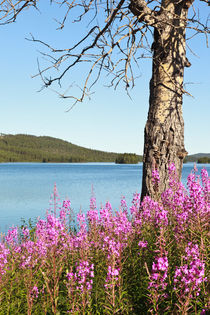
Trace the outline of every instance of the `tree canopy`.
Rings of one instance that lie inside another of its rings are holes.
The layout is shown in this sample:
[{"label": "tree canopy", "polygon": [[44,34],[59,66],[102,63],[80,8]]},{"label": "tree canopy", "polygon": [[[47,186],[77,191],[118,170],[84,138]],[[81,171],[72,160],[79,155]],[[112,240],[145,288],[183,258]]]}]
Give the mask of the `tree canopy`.
[{"label": "tree canopy", "polygon": [[[68,163],[75,162],[115,162],[115,160],[119,154],[90,149],[75,145],[69,142],[59,139],[51,137],[43,136],[38,137],[30,135],[19,134],[17,135],[0,135],[0,162],[64,162]],[[143,157],[137,156],[138,159],[142,159]]]},{"label": "tree canopy", "polygon": [[118,156],[115,161],[115,163],[120,164],[136,164],[142,160],[135,154],[127,153],[122,154],[118,155]]}]

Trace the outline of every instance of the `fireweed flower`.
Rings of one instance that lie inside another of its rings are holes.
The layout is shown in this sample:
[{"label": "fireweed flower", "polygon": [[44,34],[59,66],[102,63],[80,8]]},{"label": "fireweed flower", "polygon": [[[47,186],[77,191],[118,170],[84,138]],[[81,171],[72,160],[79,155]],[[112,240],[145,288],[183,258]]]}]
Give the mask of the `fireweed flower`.
[{"label": "fireweed flower", "polygon": [[61,221],[61,222],[65,223],[66,215],[67,213],[65,208],[64,208],[60,210],[59,213],[59,217]]},{"label": "fireweed flower", "polygon": [[208,174],[206,170],[202,170],[201,174],[202,176],[202,180],[203,188],[200,183],[199,177],[192,173],[188,176],[188,183],[187,183],[189,191],[189,209],[191,216],[195,218],[195,217],[199,216],[200,217],[207,217],[207,221],[210,209],[209,199],[210,185],[210,179],[208,178]]},{"label": "fireweed flower", "polygon": [[118,212],[117,211],[116,216],[113,217],[113,231],[115,235],[115,236],[119,237],[120,241],[126,245],[126,241],[132,232],[132,225],[127,216],[125,212]]},{"label": "fireweed flower", "polygon": [[163,209],[163,207],[161,206],[157,207],[156,206],[155,213],[155,224],[159,226],[164,226],[162,225],[167,226],[168,224],[168,211]]},{"label": "fireweed flower", "polygon": [[142,221],[142,216],[140,210],[140,205],[141,203],[140,198],[140,194],[136,193],[133,195],[132,206],[130,207],[130,211],[132,216],[133,226],[136,233],[139,234],[141,233]]},{"label": "fireweed flower", "polygon": [[76,268],[77,270],[77,278],[78,282],[81,286],[82,283],[82,288],[86,287],[87,291],[89,291],[92,289],[92,285],[94,276],[94,264],[89,264],[89,262],[87,261],[82,261],[78,267]]},{"label": "fireweed flower", "polygon": [[6,272],[5,268],[7,264],[8,261],[7,258],[10,252],[11,251],[7,248],[6,247],[4,243],[0,243],[0,278],[1,280],[1,275],[5,274]]},{"label": "fireweed flower", "polygon": [[209,178],[208,173],[206,169],[202,169],[201,172],[202,181],[204,197],[206,205],[207,205],[209,210],[210,207],[210,176]]},{"label": "fireweed flower", "polygon": [[108,274],[109,276],[113,276],[117,277],[119,274],[119,267],[118,269],[114,268],[113,268],[110,266],[108,266]]},{"label": "fireweed flower", "polygon": [[196,178],[195,174],[192,174],[192,173],[188,176],[188,180],[187,185],[188,186],[190,199],[195,213],[196,213],[203,210],[204,204],[203,195],[203,191],[202,187],[199,182],[199,178],[198,177]]},{"label": "fireweed flower", "polygon": [[113,257],[119,257],[122,246],[120,242],[121,241],[116,241],[108,236],[105,236],[103,240],[102,250],[107,252],[107,258],[110,259]]},{"label": "fireweed flower", "polygon": [[79,229],[76,236],[74,240],[74,246],[77,248],[85,248],[87,249],[90,245],[88,240],[87,227],[85,214],[79,213],[77,216],[77,220]]},{"label": "fireweed flower", "polygon": [[88,212],[87,210],[87,215],[88,221],[92,224],[97,223],[99,219],[98,211],[96,210],[89,210]]},{"label": "fireweed flower", "polygon": [[171,177],[176,178],[177,174],[176,172],[176,168],[174,163],[169,163],[168,168],[168,170],[170,178],[173,178]]},{"label": "fireweed flower", "polygon": [[22,233],[25,238],[28,238],[30,235],[29,229],[27,227],[23,227],[22,229]]},{"label": "fireweed flower", "polygon": [[114,214],[112,214],[111,210],[111,206],[110,204],[106,204],[106,206],[100,210],[100,218],[99,222],[100,226],[103,226],[103,231],[101,231],[101,238],[103,241],[103,248],[107,247],[106,242],[106,240],[104,244],[104,239],[108,239],[113,238],[113,242],[117,242],[120,243],[122,248],[126,247],[128,238],[129,238],[133,231],[132,224],[128,218],[126,213],[125,211],[121,211],[121,209]]},{"label": "fireweed flower", "polygon": [[126,196],[122,196],[121,200],[121,204],[122,212],[124,212],[127,216],[128,214],[128,208],[127,203],[125,197]]},{"label": "fireweed flower", "polygon": [[[76,267],[76,271],[74,275],[74,280],[77,286],[76,287],[81,293],[86,292],[90,292],[92,288],[93,281],[94,275],[94,264],[91,264],[87,261],[82,261],[82,259]],[[71,281],[73,277],[73,274],[68,272],[67,279]]]},{"label": "fireweed flower", "polygon": [[96,203],[96,199],[93,195],[90,199],[90,210],[94,210],[97,209]]},{"label": "fireweed flower", "polygon": [[121,210],[116,212],[114,216],[110,211],[106,206],[104,209],[101,209],[100,214],[101,214],[100,219],[100,223],[104,228],[105,226],[105,231],[100,233],[103,240],[103,248],[107,247],[111,249],[110,244],[120,244],[121,248],[123,248],[127,245],[127,241],[133,231],[133,228],[131,223],[126,214],[126,212],[122,212]]},{"label": "fireweed flower", "polygon": [[210,178],[209,178],[207,170],[205,168],[201,170],[202,183],[205,190],[208,192],[210,191]]},{"label": "fireweed flower", "polygon": [[60,216],[61,220],[63,215],[63,218],[65,215],[64,222],[67,215],[71,215],[71,201],[68,199],[67,199],[63,201],[63,204],[60,212]]},{"label": "fireweed flower", "polygon": [[138,244],[139,247],[142,248],[147,248],[148,242],[146,241],[140,241]]},{"label": "fireweed flower", "polygon": [[108,268],[107,275],[105,282],[106,282],[104,285],[105,288],[110,288],[114,285],[116,285],[119,278],[118,275],[119,277],[119,272],[120,270],[118,266],[118,268],[115,266],[110,266],[109,264]]},{"label": "fireweed flower", "polygon": [[157,202],[153,200],[148,196],[146,196],[141,204],[141,210],[140,212],[143,224],[144,223],[152,223],[156,225],[157,226],[167,226],[168,224],[168,211],[164,209],[162,205],[161,205]]},{"label": "fireweed flower", "polygon": [[130,211],[133,217],[134,217],[139,213],[140,205],[140,195],[139,193],[135,193],[133,196],[132,205],[130,208]]},{"label": "fireweed flower", "polygon": [[[149,289],[153,288],[158,291],[159,289],[161,291],[166,289],[167,284],[166,279],[167,281],[168,263],[167,255],[162,257],[156,257],[155,260],[152,265],[152,272],[150,278],[150,282],[148,287]],[[160,294],[161,297],[161,293]]]},{"label": "fireweed flower", "polygon": [[15,228],[11,228],[9,229],[5,238],[6,241],[9,246],[12,246],[16,244],[18,240],[18,229],[16,226]]},{"label": "fireweed flower", "polygon": [[100,220],[99,220],[101,225],[107,230],[110,231],[108,230],[112,229],[113,224],[113,220],[112,209],[111,204],[108,202],[107,202],[104,207],[100,209]]},{"label": "fireweed flower", "polygon": [[[96,251],[92,251],[92,246],[97,242],[97,252],[105,259],[104,263],[106,275],[104,280],[105,290],[108,294],[113,293],[114,298],[119,286],[123,286],[123,279],[120,275],[124,270],[124,262],[127,255],[126,247],[131,245],[133,241],[138,240],[139,252],[143,252],[148,245],[144,239],[148,239],[149,233],[155,229],[158,238],[155,247],[155,258],[150,271],[148,286],[150,301],[154,306],[160,307],[161,301],[166,295],[166,290],[172,290],[167,286],[168,278],[168,261],[165,249],[169,241],[174,242],[174,238],[168,239],[167,229],[173,230],[178,249],[182,251],[182,245],[189,241],[189,236],[195,235],[198,230],[196,222],[200,223],[199,227],[204,230],[207,225],[207,219],[209,211],[209,178],[206,170],[201,171],[202,181],[193,172],[188,178],[188,191],[176,180],[175,167],[170,165],[169,169],[170,187],[161,196],[161,202],[155,201],[146,196],[141,204],[139,194],[134,194],[131,208],[132,220],[128,219],[125,200],[122,198],[120,210],[113,212],[111,205],[107,202],[104,208],[100,209],[100,216],[96,207],[95,197],[90,200],[90,209],[87,214],[88,224],[84,214],[78,214],[78,232],[67,232],[64,220],[70,206],[70,201],[64,201],[62,210],[58,219],[53,215],[47,215],[46,220],[38,220],[33,234],[27,229],[10,228],[4,239],[0,244],[0,275],[1,281],[7,278],[3,275],[9,271],[14,258],[15,266],[20,267],[22,274],[33,268],[38,271],[40,264],[43,270],[48,267],[48,257],[61,257],[64,268],[66,263],[65,257],[72,257],[72,266],[66,277],[66,282],[70,304],[74,305],[71,312],[80,310],[81,297],[85,299],[86,306],[90,302],[91,292],[94,276],[94,265],[87,260]],[[201,295],[201,284],[206,280],[204,259],[206,251],[204,245],[188,243],[184,254],[181,258],[181,266],[176,267],[174,277],[174,289],[181,306],[193,297]],[[37,286],[32,283],[29,291],[35,298],[39,294]],[[97,236],[93,243],[93,228]],[[184,240],[179,248],[180,241],[183,236]],[[60,259],[56,259],[55,264],[60,263]],[[199,251],[199,245],[202,249],[202,256]],[[147,254],[145,263],[147,267]],[[8,272],[8,280],[11,273]],[[61,276],[59,283],[63,280]]]},{"label": "fireweed flower", "polygon": [[68,211],[71,207],[71,201],[69,200],[64,200],[63,203],[63,208],[68,209]]},{"label": "fireweed flower", "polygon": [[87,227],[86,222],[85,214],[81,213],[80,212],[77,216],[78,226],[79,224],[80,229],[86,229],[86,225]]},{"label": "fireweed flower", "polygon": [[47,252],[53,250],[51,249],[56,248],[57,254],[58,254],[64,251],[67,246],[66,239],[68,239],[68,236],[65,229],[65,225],[57,218],[53,215],[48,215],[46,220],[39,220],[36,225],[36,229],[35,233],[36,237],[36,245],[37,249],[39,252],[40,256],[46,256]]},{"label": "fireweed flower", "polygon": [[68,272],[66,276],[69,283],[70,282],[73,280],[74,280],[75,276],[74,278],[74,273],[72,272]]},{"label": "fireweed flower", "polygon": [[90,202],[90,209],[91,210],[87,211],[87,217],[90,224],[97,224],[99,220],[99,217],[96,205],[96,201],[95,197],[91,197]]},{"label": "fireweed flower", "polygon": [[48,215],[47,217],[47,221],[45,222],[42,220],[41,220],[37,223],[36,234],[37,237],[44,240],[47,247],[49,247],[53,245],[57,245],[59,238],[59,236],[60,232],[64,230],[64,227],[60,220],[56,218],[56,217],[52,215]]},{"label": "fireweed flower", "polygon": [[86,253],[89,249],[91,245],[91,242],[89,238],[88,237],[88,231],[86,222],[86,218],[85,214],[79,213],[77,216],[78,227],[78,231],[74,238],[73,239],[73,248],[76,248],[83,252],[82,256],[84,254],[84,250]]},{"label": "fireweed flower", "polygon": [[32,299],[36,298],[37,300],[39,292],[37,285],[36,287],[36,285],[32,288],[31,293],[31,295]]},{"label": "fireweed flower", "polygon": [[21,243],[20,248],[20,263],[19,267],[24,269],[27,268],[32,268],[36,265],[37,261],[38,252],[36,248],[36,246],[34,242],[30,240],[28,240],[26,241]]},{"label": "fireweed flower", "polygon": [[56,183],[54,185],[53,193],[51,194],[50,201],[50,210],[49,208],[50,213],[54,215],[55,217],[56,215],[57,209],[61,209],[61,203],[57,188]]},{"label": "fireweed flower", "polygon": [[183,184],[179,182],[176,174],[175,167],[172,163],[169,166],[169,188],[161,194],[161,199],[164,209],[168,209],[168,224],[173,226],[174,236],[177,241],[178,242],[186,237],[185,231],[187,230],[189,224],[190,210],[192,207],[190,203],[190,199],[187,193],[187,191]]},{"label": "fireweed flower", "polygon": [[175,194],[176,192],[184,189],[184,185],[180,182],[176,171],[176,167],[175,167],[174,163],[169,163],[168,168],[169,184],[169,189],[170,187]]},{"label": "fireweed flower", "polygon": [[174,278],[174,284],[175,284],[174,288],[177,292],[181,299],[185,299],[188,295],[189,293],[191,298],[192,297],[192,293],[196,294],[196,296],[198,296],[200,291],[200,287],[203,281],[206,281],[206,278],[204,277],[205,271],[205,266],[204,262],[201,261],[200,257],[199,248],[197,244],[195,244],[195,245],[190,242],[186,248],[185,250],[185,254],[186,255],[182,256],[183,265],[179,267],[176,267]]},{"label": "fireweed flower", "polygon": [[141,204],[141,212],[140,210],[141,215],[141,219],[143,223],[147,223],[147,222],[151,223],[152,222],[153,210],[154,207],[157,203],[152,200],[149,196],[146,196]]}]

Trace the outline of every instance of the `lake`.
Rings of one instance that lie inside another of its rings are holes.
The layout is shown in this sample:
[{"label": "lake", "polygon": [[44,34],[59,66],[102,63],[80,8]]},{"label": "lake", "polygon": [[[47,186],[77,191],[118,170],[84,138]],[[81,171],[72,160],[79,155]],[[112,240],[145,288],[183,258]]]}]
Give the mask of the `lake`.
[{"label": "lake", "polygon": [[[142,163],[135,165],[120,165],[112,163],[81,163],[77,164],[71,163],[67,164],[57,163],[0,163],[0,231],[5,232],[10,226],[20,224],[22,218],[26,219],[39,217],[44,217],[46,211],[49,207],[50,197],[53,191],[54,185],[56,183],[59,196],[61,200],[67,198],[71,200],[72,208],[76,214],[82,209],[85,213],[89,207],[89,201],[93,189],[97,202],[98,208],[108,200],[114,209],[119,208],[121,196],[125,196],[129,207],[132,199],[133,193],[140,192],[141,188],[142,170]],[[188,163],[183,165],[183,172],[182,181],[186,184],[187,176],[193,168],[193,163]],[[199,172],[203,166],[210,172],[210,164],[200,165],[197,165]]]}]

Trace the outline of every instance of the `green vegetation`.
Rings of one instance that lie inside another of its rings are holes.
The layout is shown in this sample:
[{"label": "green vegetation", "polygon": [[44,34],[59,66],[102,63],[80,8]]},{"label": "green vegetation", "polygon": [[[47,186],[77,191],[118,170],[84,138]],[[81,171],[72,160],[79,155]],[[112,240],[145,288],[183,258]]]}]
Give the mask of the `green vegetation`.
[{"label": "green vegetation", "polygon": [[199,164],[208,164],[209,163],[210,165],[210,157],[201,157],[203,158],[199,158],[197,162]]},{"label": "green vegetation", "polygon": [[[79,146],[78,146],[66,141],[52,137],[44,136],[36,137],[38,136],[20,134],[12,135],[0,134],[0,162],[62,162],[68,163],[75,162],[114,162],[118,164],[135,164],[142,161],[142,156],[129,153],[120,154],[112,152],[111,153],[97,150],[89,149]],[[190,162],[205,163],[210,163],[210,153],[197,153],[199,154],[190,155],[185,158],[184,163]]]},{"label": "green vegetation", "polygon": [[210,162],[199,162],[200,160],[204,158],[210,160],[210,153],[197,153],[199,154],[189,155],[184,159],[184,163],[190,162],[205,163],[210,163]]},{"label": "green vegetation", "polygon": [[[63,140],[51,137],[44,136],[38,137],[30,135],[19,134],[17,135],[8,135],[0,134],[0,162],[114,162],[119,154],[115,153],[111,153],[95,150],[89,149],[79,146],[73,144]],[[141,156],[137,156],[140,161]]]},{"label": "green vegetation", "polygon": [[[170,187],[161,196],[157,194],[158,201],[147,197],[141,202],[139,193],[135,193],[130,208],[123,196],[121,200],[119,209],[113,210],[109,201],[98,208],[95,197],[91,197],[89,210],[77,213],[76,219],[69,199],[64,199],[62,205],[55,185],[50,203],[50,207],[45,219],[39,219],[35,222],[23,223],[21,227],[11,227],[5,235],[1,235],[0,242],[0,315],[62,315],[66,314],[79,315],[145,315],[149,314],[158,315],[207,315],[209,307],[208,281],[209,269],[209,257],[208,253],[209,243],[209,207],[208,198],[209,194],[208,173],[204,168],[201,172],[201,181],[197,182],[197,175],[188,176],[189,194],[183,185],[177,181],[175,167],[172,163],[169,167],[169,175]],[[157,173],[153,173],[153,181],[154,185],[158,184]]]},{"label": "green vegetation", "polygon": [[118,156],[115,161],[115,163],[120,164],[136,164],[141,161],[142,161],[142,157],[140,160],[140,156],[139,158],[136,154],[127,153],[122,154],[118,155]]}]

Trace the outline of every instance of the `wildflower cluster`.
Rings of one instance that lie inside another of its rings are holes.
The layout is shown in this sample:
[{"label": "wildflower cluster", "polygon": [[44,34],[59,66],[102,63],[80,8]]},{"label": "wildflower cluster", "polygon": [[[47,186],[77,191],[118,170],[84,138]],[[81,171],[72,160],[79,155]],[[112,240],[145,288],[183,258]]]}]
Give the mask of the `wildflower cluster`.
[{"label": "wildflower cluster", "polygon": [[8,248],[7,249],[4,243],[0,243],[0,277],[6,272],[5,267],[6,265],[7,267],[7,256],[8,256],[10,252]]},{"label": "wildflower cluster", "polygon": [[75,272],[67,272],[66,279],[67,277],[66,287],[68,291],[68,296],[69,300],[68,307],[68,311],[73,313],[80,308],[80,304],[82,304],[84,310],[88,308],[90,303],[90,297],[93,283],[94,273],[94,264],[90,264],[89,261],[86,261],[82,260],[78,263],[76,262]]},{"label": "wildflower cluster", "polygon": [[90,291],[92,288],[93,281],[92,278],[94,278],[94,264],[92,264],[90,265],[88,261],[81,261],[78,266],[76,266],[75,280],[76,280],[78,284],[77,289],[78,290],[82,291],[80,292],[82,293],[85,291]]},{"label": "wildflower cluster", "polygon": [[166,279],[167,279],[168,264],[168,260],[166,256],[162,256],[164,257],[156,257],[155,260],[152,265],[152,273],[150,278],[151,282],[149,284],[149,289],[152,288],[158,289],[165,290],[165,289],[167,285]]},{"label": "wildflower cluster", "polygon": [[[51,201],[51,209],[46,215],[46,219],[39,219],[32,229],[26,226],[10,228],[6,235],[2,236],[0,244],[0,314],[92,314],[146,314],[150,312],[156,314],[203,314],[208,307],[206,283],[206,277],[208,266],[208,227],[210,183],[206,170],[202,170],[201,178],[193,171],[188,178],[188,190],[177,179],[175,167],[172,163],[169,167],[169,187],[161,196],[157,194],[157,200],[153,200],[147,196],[141,203],[139,193],[134,194],[130,209],[123,196],[121,201],[119,211],[113,210],[109,202],[97,210],[96,199],[92,196],[90,202],[90,209],[85,213],[80,212],[74,223],[72,215],[71,204],[69,200],[64,200],[61,206],[56,186]],[[159,178],[158,171],[153,169],[153,184],[158,188]]]},{"label": "wildflower cluster", "polygon": [[200,256],[199,249],[197,244],[193,245],[191,241],[185,250],[185,255],[181,258],[184,263],[181,267],[177,267],[175,273],[174,280],[175,286],[174,290],[179,291],[180,297],[186,297],[189,293],[191,299],[194,295],[199,296],[200,292],[200,287],[203,281],[207,280],[206,279],[204,275],[205,271],[205,263],[201,261]]}]

